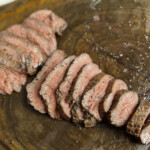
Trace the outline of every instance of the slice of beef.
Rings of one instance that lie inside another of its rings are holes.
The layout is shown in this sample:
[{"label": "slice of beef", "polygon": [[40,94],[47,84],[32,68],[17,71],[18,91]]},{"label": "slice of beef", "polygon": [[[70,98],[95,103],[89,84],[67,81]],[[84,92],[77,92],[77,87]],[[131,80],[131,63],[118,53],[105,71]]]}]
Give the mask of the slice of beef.
[{"label": "slice of beef", "polygon": [[137,106],[138,102],[138,96],[136,92],[125,90],[120,90],[120,92],[119,90],[115,96],[113,103],[111,107],[108,115],[108,119],[111,124],[117,126],[115,127],[120,127],[126,125],[129,120],[134,112]]},{"label": "slice of beef", "polygon": [[39,45],[39,46],[44,53],[48,56],[55,50],[57,49],[53,49],[53,45],[51,49],[51,47],[50,44],[51,46],[50,40],[41,35],[39,32],[34,29],[30,28],[26,26],[24,26],[20,24],[15,24],[17,25],[14,25],[8,28],[7,30],[20,37],[25,38]]},{"label": "slice of beef", "polygon": [[71,91],[68,98],[71,100],[69,101],[73,101],[73,106],[71,112],[72,118],[74,122],[75,123],[77,124],[83,121],[84,119],[84,115],[82,109],[81,102],[81,98],[84,91],[87,86],[92,79],[97,75],[102,72],[99,68],[98,65],[94,64],[95,63],[91,63],[89,64],[84,66],[81,72],[77,78],[75,84],[72,86]]},{"label": "slice of beef", "polygon": [[30,64],[30,60],[32,60],[32,57],[21,49],[20,49],[17,47],[3,40],[1,40],[0,43],[0,48],[2,49],[6,49],[4,50],[8,51],[9,54],[13,56],[12,57],[18,61],[22,62],[22,65],[25,65],[25,69],[27,66],[27,64]]},{"label": "slice of beef", "polygon": [[26,68],[25,64],[24,64],[22,59],[18,53],[16,52],[18,51],[13,51],[13,50],[10,46],[10,45],[3,41],[0,41],[0,62],[5,65],[5,66],[14,68],[14,69],[19,71],[20,72],[26,73],[24,72],[26,72]]},{"label": "slice of beef", "polygon": [[18,71],[21,72],[25,72],[24,68],[22,63],[18,62],[17,60],[7,53],[5,53],[4,49],[0,49],[0,63],[7,67],[13,68],[13,69]]},{"label": "slice of beef", "polygon": [[41,21],[45,23],[51,27],[52,27],[53,30],[59,34],[60,34],[66,29],[67,25],[66,21],[58,16],[52,11],[47,9],[42,9],[44,10],[39,10],[35,12],[34,12],[29,16],[32,18],[34,18]]},{"label": "slice of beef", "polygon": [[128,123],[126,129],[127,127],[127,131],[128,133],[137,137],[141,136],[140,135],[141,130],[144,124],[150,113],[150,101],[146,100],[142,100],[135,112],[132,117]]},{"label": "slice of beef", "polygon": [[0,71],[0,88],[1,94],[11,94],[13,91],[14,89],[17,93],[18,92],[21,90],[21,86],[25,84],[26,80],[26,75],[24,74],[22,74],[14,70],[4,67],[3,68],[1,64]]},{"label": "slice of beef", "polygon": [[19,54],[18,48],[14,46],[13,45],[8,43],[4,41],[0,41],[0,48],[3,52],[4,50],[6,54],[7,53],[13,57],[13,59],[14,59],[20,62],[21,63],[23,63],[23,68],[24,66],[23,70],[24,68],[25,70],[25,65],[24,56],[23,58],[20,52]]},{"label": "slice of beef", "polygon": [[38,73],[36,77],[31,83],[27,85],[26,90],[27,88],[27,95],[29,104],[33,106],[35,110],[39,111],[41,113],[46,113],[46,108],[42,98],[39,93],[39,92],[41,88],[41,86],[47,76],[57,64],[59,64],[66,56],[66,55],[63,51],[59,50],[57,50],[53,52],[48,59],[45,64],[42,68],[40,72]]},{"label": "slice of beef", "polygon": [[143,144],[149,144],[150,142],[150,116],[149,116],[145,123],[145,124],[140,134],[140,139]]},{"label": "slice of beef", "polygon": [[9,81],[10,79],[10,84],[12,85],[14,91],[19,92],[21,91],[22,85],[24,85],[26,83],[27,77],[26,75],[18,72],[11,69],[10,71],[10,69],[5,72],[10,75],[8,76],[9,80],[6,81]]},{"label": "slice of beef", "polygon": [[104,95],[105,95],[106,89],[109,83],[112,79],[113,77],[109,75],[102,73],[100,73],[89,83],[85,90],[84,95],[81,101],[82,106],[85,110],[85,117],[84,115],[85,120],[84,121],[85,127],[91,127],[95,126],[97,121],[101,121],[102,120],[99,113],[99,104],[101,101]]},{"label": "slice of beef", "polygon": [[40,21],[33,18],[28,18],[24,20],[23,24],[27,26],[36,30],[37,31],[46,38],[47,38],[51,41],[50,42],[51,49],[57,49],[57,43],[55,34],[53,30],[53,29],[44,23]]},{"label": "slice of beef", "polygon": [[48,114],[54,119],[60,119],[60,115],[59,111],[57,107],[56,95],[55,94],[56,90],[61,82],[62,82],[63,79],[67,69],[68,69],[71,63],[75,58],[75,56],[70,56],[65,59],[55,67],[53,71],[49,72],[51,73],[49,74],[44,82],[41,87],[40,93],[44,100],[47,107]]},{"label": "slice of beef", "polygon": [[13,33],[6,31],[2,31],[0,35],[0,39],[1,39],[9,43],[18,47],[31,56],[32,60],[27,61],[28,73],[32,75],[33,74],[35,73],[38,67],[39,66],[43,64],[45,62],[46,58],[41,52],[41,51],[39,47],[28,40],[24,39],[14,35]]},{"label": "slice of beef", "polygon": [[8,70],[8,68],[6,72],[8,75],[9,73],[8,77],[10,80],[11,86],[12,84],[13,90],[17,91],[15,92],[20,92],[21,90],[22,84],[23,86],[26,82],[27,76],[24,74],[18,72],[11,69]]},{"label": "slice of beef", "polygon": [[106,93],[101,103],[100,102],[100,106],[99,109],[101,118],[103,118],[105,115],[109,110],[113,102],[115,94],[119,91],[125,89],[123,90],[128,90],[128,88],[125,82],[119,79],[113,79],[109,84],[107,89],[106,92]]},{"label": "slice of beef", "polygon": [[60,85],[56,92],[57,97],[57,101],[59,105],[59,109],[61,110],[61,117],[65,118],[66,119],[70,119],[71,117],[71,105],[70,107],[69,102],[66,101],[66,99],[69,93],[69,91],[75,78],[77,77],[78,73],[83,67],[83,66],[92,62],[92,61],[89,55],[84,53],[85,54],[82,54],[77,57],[76,58],[71,65],[67,72],[65,77],[63,81]]}]

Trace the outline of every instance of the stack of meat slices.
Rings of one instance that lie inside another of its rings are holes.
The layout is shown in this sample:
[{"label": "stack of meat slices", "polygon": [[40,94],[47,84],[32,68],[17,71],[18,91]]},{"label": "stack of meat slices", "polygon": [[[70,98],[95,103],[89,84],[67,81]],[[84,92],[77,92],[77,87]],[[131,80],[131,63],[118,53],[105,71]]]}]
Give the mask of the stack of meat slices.
[{"label": "stack of meat slices", "polygon": [[67,27],[67,25],[66,21],[59,17],[50,10],[44,9],[45,10],[40,10],[33,13],[27,18],[24,20],[22,24],[17,24],[10,27],[4,31],[0,32],[0,83],[1,81],[0,88],[0,93],[3,94],[10,94],[14,91],[18,92],[21,90],[21,86],[25,84],[27,74],[32,75],[36,73],[38,67],[44,64],[47,59],[57,48],[57,43],[55,35],[56,33],[60,35],[61,35],[63,30]]},{"label": "stack of meat slices", "polygon": [[[92,60],[88,54],[84,53],[78,56],[67,56],[64,52],[60,50],[55,50],[50,56],[44,66],[33,81],[27,85],[27,89],[28,101],[35,109],[41,113],[48,113],[51,118],[56,119],[63,119],[67,120],[72,121],[77,125],[81,124],[87,127],[94,127],[98,123],[105,119],[111,124],[117,127],[125,126],[131,118],[138,104],[138,97],[137,93],[133,91],[129,91],[127,86],[125,82],[119,79],[116,79],[110,75],[103,73],[96,64],[93,63]],[[144,130],[148,130],[146,126]]]}]

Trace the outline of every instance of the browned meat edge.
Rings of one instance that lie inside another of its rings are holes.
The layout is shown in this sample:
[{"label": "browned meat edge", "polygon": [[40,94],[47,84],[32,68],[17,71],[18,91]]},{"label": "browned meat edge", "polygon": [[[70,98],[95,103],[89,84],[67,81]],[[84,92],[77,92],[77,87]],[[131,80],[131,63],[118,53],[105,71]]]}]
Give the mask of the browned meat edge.
[{"label": "browned meat edge", "polygon": [[150,101],[148,100],[142,100],[135,112],[132,117],[128,123],[126,128],[128,133],[137,137],[141,136],[140,135],[141,130],[145,122],[145,121],[149,115],[150,113]]}]

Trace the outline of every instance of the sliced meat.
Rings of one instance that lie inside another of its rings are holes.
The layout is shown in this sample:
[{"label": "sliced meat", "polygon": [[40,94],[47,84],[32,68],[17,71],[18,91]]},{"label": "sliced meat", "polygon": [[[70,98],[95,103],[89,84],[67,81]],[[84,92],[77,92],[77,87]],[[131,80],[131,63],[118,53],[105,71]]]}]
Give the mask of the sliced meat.
[{"label": "sliced meat", "polygon": [[84,119],[84,115],[82,109],[81,102],[81,98],[85,89],[91,80],[97,75],[102,72],[99,68],[98,65],[94,64],[95,63],[91,63],[89,64],[84,66],[81,72],[77,78],[75,83],[73,87],[72,85],[71,91],[68,98],[71,101],[73,101],[73,106],[71,112],[72,118],[75,124],[76,122],[76,124],[82,122]]},{"label": "sliced meat", "polygon": [[115,95],[115,99],[114,100],[111,108],[108,115],[109,122],[113,125],[117,126],[115,127],[119,127],[125,125],[126,125],[127,121],[130,119],[136,108],[138,103],[138,96],[136,92],[126,90],[122,90],[120,91]]},{"label": "sliced meat", "polygon": [[14,89],[17,93],[18,92],[21,90],[21,86],[25,84],[26,80],[26,75],[20,73],[11,69],[4,67],[1,66],[0,69],[0,90],[1,94],[11,94],[13,91]]},{"label": "sliced meat", "polygon": [[149,116],[140,134],[140,139],[143,144],[149,144],[150,142],[150,116]]},{"label": "sliced meat", "polygon": [[31,83],[27,85],[26,90],[27,88],[27,95],[29,104],[33,106],[34,108],[35,109],[42,113],[46,113],[46,108],[42,98],[39,94],[39,92],[41,88],[41,86],[47,76],[57,64],[59,64],[66,56],[66,55],[63,51],[59,50],[57,50],[53,52],[45,64],[42,68],[42,70],[38,73],[36,77]]},{"label": "sliced meat", "polygon": [[141,130],[144,124],[150,113],[150,101],[146,100],[142,100],[140,104],[136,110],[132,117],[128,123],[126,129],[127,127],[127,131],[128,133],[137,137],[141,136],[140,135]]},{"label": "sliced meat", "polygon": [[26,75],[13,70],[8,70],[7,74],[9,74],[9,77],[8,77],[10,80],[10,82],[12,86],[14,91],[19,92],[21,91],[22,85],[24,85],[26,83],[27,77]]},{"label": "sliced meat", "polygon": [[[18,72],[12,70],[8,70],[10,71],[9,77],[11,82],[11,84],[13,88],[16,92],[20,92],[21,90],[22,84],[23,86],[26,82],[27,76],[24,74],[22,74]],[[7,75],[9,73],[8,71]]]},{"label": "sliced meat", "polygon": [[46,38],[47,38],[51,41],[50,42],[51,49],[55,49],[53,50],[57,49],[57,43],[55,34],[52,28],[47,25],[44,23],[33,18],[28,18],[24,20],[23,24],[27,26],[36,30],[37,31]]},{"label": "sliced meat", "polygon": [[20,63],[22,63],[23,70],[26,68],[24,58],[21,54],[20,52],[19,54],[18,48],[13,46],[13,45],[8,43],[4,41],[0,41],[0,50],[1,50],[8,54],[12,56],[12,59],[14,59],[18,61]]},{"label": "sliced meat", "polygon": [[39,32],[44,36],[47,38],[52,39],[50,38],[54,36],[55,38],[55,34],[52,28],[47,25],[41,21],[38,20],[33,18],[28,18],[24,20],[23,24],[38,31]]},{"label": "sliced meat", "polygon": [[28,60],[27,65],[28,73],[31,75],[35,73],[38,67],[39,66],[45,62],[46,58],[41,52],[41,51],[38,46],[32,43],[28,40],[21,38],[7,31],[2,31],[0,35],[0,39],[1,39],[9,43],[18,47],[23,50],[28,54],[30,54],[30,55],[32,59],[33,60]]},{"label": "sliced meat", "polygon": [[71,117],[71,105],[70,107],[69,102],[66,101],[66,99],[69,93],[69,91],[75,78],[77,77],[78,73],[83,67],[83,66],[92,62],[92,61],[89,55],[87,54],[82,54],[76,58],[73,62],[68,70],[68,71],[63,81],[60,85],[56,92],[57,97],[57,101],[59,105],[59,109],[61,110],[61,115],[63,116],[60,116],[66,119],[70,119]]},{"label": "sliced meat", "polygon": [[128,88],[125,82],[119,79],[113,79],[109,84],[107,89],[106,92],[106,93],[101,103],[100,102],[100,106],[99,109],[101,118],[103,118],[105,115],[109,110],[113,102],[115,94],[119,91],[122,90],[128,90]]},{"label": "sliced meat", "polygon": [[11,32],[16,35],[23,38],[26,38],[31,41],[39,45],[39,46],[44,53],[48,56],[55,50],[57,49],[53,49],[53,45],[51,48],[51,44],[50,40],[41,35],[39,32],[33,29],[26,26],[24,26],[20,24],[15,24],[17,25],[14,25],[8,28],[7,30],[10,32]]},{"label": "sliced meat", "polygon": [[[32,57],[21,49],[20,49],[17,47],[5,41],[2,41],[1,39],[0,44],[0,49],[3,49],[1,50],[5,49],[5,51],[7,51],[11,56],[12,54],[13,59],[17,59],[16,60],[21,62],[24,68],[24,64],[26,69],[28,63],[29,64],[30,64],[30,60],[32,60]],[[21,72],[23,72],[22,70]]]},{"label": "sliced meat", "polygon": [[59,85],[62,81],[66,72],[66,71],[70,65],[71,63],[75,58],[75,56],[70,56],[65,59],[55,67],[53,71],[49,72],[51,73],[49,74],[44,82],[41,87],[40,93],[44,100],[47,107],[48,114],[54,119],[60,119],[60,114],[57,107],[57,103],[55,94],[56,90],[57,89]]},{"label": "sliced meat", "polygon": [[66,21],[58,16],[52,11],[47,9],[42,9],[44,10],[39,10],[35,12],[34,12],[29,16],[32,18],[34,18],[41,21],[45,23],[51,27],[52,27],[53,30],[59,34],[61,34],[63,30],[64,31],[66,29],[67,25]]},{"label": "sliced meat", "polygon": [[99,104],[101,101],[104,95],[105,95],[106,89],[109,83],[112,79],[112,76],[102,73],[100,73],[92,80],[86,88],[85,91],[85,93],[82,100],[81,101],[82,106],[85,110],[86,111],[85,115],[86,114],[84,118],[86,119],[84,121],[85,127],[91,127],[95,126],[97,121],[101,121],[102,120],[99,113]]},{"label": "sliced meat", "polygon": [[25,72],[24,68],[22,63],[18,62],[17,60],[7,53],[5,53],[4,49],[0,49],[0,63],[6,66],[7,67],[13,68],[13,69],[18,71],[21,72]]},{"label": "sliced meat", "polygon": [[0,63],[8,67],[10,67],[20,72],[25,73],[26,71],[26,67],[22,60],[22,59],[19,54],[15,51],[13,51],[11,47],[5,42],[0,41]]}]

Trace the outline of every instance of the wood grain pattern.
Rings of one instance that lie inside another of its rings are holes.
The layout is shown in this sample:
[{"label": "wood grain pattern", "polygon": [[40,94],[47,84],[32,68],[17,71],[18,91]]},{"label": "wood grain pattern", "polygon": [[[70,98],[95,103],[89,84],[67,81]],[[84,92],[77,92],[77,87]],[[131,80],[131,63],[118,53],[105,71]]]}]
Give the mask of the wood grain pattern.
[{"label": "wood grain pattern", "polygon": [[[150,21],[149,0],[139,1],[141,0],[132,1],[134,0],[109,0],[107,1],[103,0],[98,4],[91,0],[19,0],[11,4],[0,8],[0,30],[4,30],[9,26],[16,23],[20,23],[33,11],[43,8],[48,8],[54,10],[57,14],[66,19],[69,25],[62,37],[57,37],[58,41],[58,47],[65,50],[69,54],[75,54],[77,55],[83,52],[89,53],[95,63],[97,63],[103,71],[123,80],[128,84],[130,89],[137,91],[141,98],[150,99],[150,36],[149,31]],[[124,128],[117,129],[105,123],[101,123],[98,127],[87,129],[76,127],[71,123],[64,121],[57,121],[50,119],[48,115],[43,115],[37,112],[30,106],[27,103],[25,85],[20,93],[14,93],[10,96],[0,96],[0,150],[79,150],[134,150],[139,149],[146,150],[149,146],[140,145],[135,139],[127,135]],[[96,15],[99,15],[100,21],[95,21],[92,17]],[[27,79],[29,83],[34,78],[32,77]]]}]

